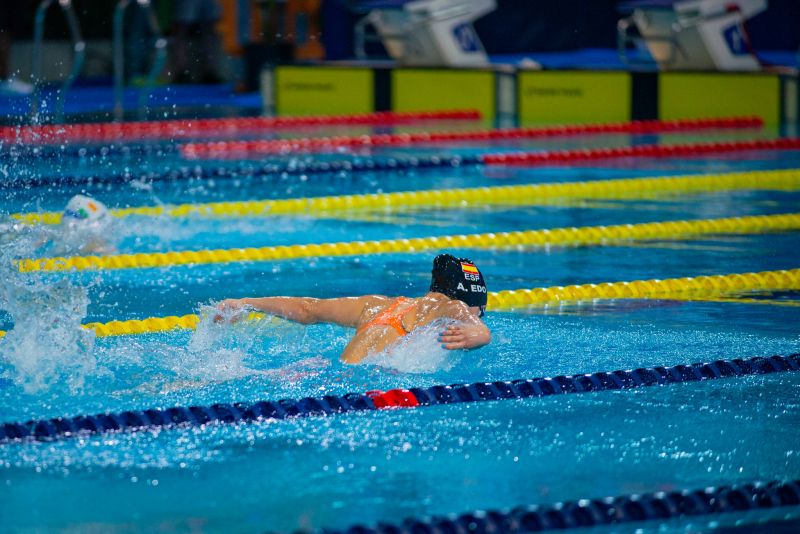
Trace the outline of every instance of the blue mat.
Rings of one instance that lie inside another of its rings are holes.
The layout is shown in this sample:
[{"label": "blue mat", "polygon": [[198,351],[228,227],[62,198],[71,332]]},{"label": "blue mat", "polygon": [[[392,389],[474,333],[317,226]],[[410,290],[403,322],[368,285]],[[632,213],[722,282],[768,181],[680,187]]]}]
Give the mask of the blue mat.
[{"label": "blue mat", "polygon": [[[494,55],[490,57],[491,63],[502,64],[517,64],[526,58],[537,62],[547,69],[576,69],[599,70],[657,70],[655,63],[637,63],[633,65],[627,65],[621,61],[616,49],[592,48],[573,51],[555,52],[534,52],[523,54],[516,54]],[[757,52],[759,59],[769,65],[799,68],[797,51],[785,51],[771,50]],[[636,56],[636,51],[628,51],[630,59],[645,60],[640,56]]]},{"label": "blue mat", "polygon": [[[206,108],[213,109],[221,107],[230,108],[239,108],[243,111],[260,110],[263,106],[259,93],[234,94],[232,84],[220,85],[174,85],[153,87],[147,102],[150,108]],[[82,85],[74,87],[68,92],[65,104],[65,114],[98,113],[114,111],[114,87],[102,86]],[[15,116],[26,115],[30,109],[31,99],[30,95],[18,95],[0,94],[0,116]],[[58,88],[48,86],[42,92],[40,100],[40,108],[43,114],[53,113],[55,106],[55,98]],[[126,88],[124,95],[124,108],[128,111],[138,110],[139,88]]]}]

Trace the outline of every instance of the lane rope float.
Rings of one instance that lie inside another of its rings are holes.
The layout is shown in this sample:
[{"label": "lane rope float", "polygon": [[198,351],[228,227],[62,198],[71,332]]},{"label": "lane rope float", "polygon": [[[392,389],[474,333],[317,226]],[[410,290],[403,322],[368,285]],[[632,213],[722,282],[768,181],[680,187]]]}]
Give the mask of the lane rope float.
[{"label": "lane rope float", "polygon": [[[476,511],[464,514],[420,519],[410,518],[399,524],[355,525],[343,530],[330,529],[306,531],[305,534],[440,534],[444,533],[473,534],[522,534],[534,532],[591,527],[605,525],[674,519],[686,517],[713,516],[730,513],[777,509],[800,505],[800,480],[792,481],[775,481],[767,483],[739,484],[701,489],[628,495],[598,499],[584,499],[553,504],[520,506],[510,509],[487,511]],[[779,517],[774,517],[777,526],[788,518],[784,513]]]},{"label": "lane rope float", "polygon": [[84,173],[78,174],[71,174],[66,170],[53,175],[38,174],[34,176],[18,174],[11,178],[0,181],[0,189],[58,186],[125,184],[136,181],[145,182],[172,182],[186,180],[209,179],[258,179],[264,182],[272,180],[283,180],[292,177],[325,176],[336,180],[353,175],[353,173],[416,170],[422,170],[434,168],[455,168],[463,166],[473,166],[481,163],[479,156],[456,156],[446,157],[432,156],[418,157],[353,157],[347,160],[325,160],[317,161],[309,158],[299,161],[295,158],[289,161],[243,162],[235,168],[205,165],[196,165],[192,167],[182,165],[176,168],[167,168],[163,171],[141,172],[126,170],[88,176]]},{"label": "lane rope float", "polygon": [[[585,299],[618,299],[641,298],[667,299],[674,298],[692,298],[701,300],[703,294],[714,296],[746,291],[800,290],[800,269],[722,275],[702,276],[688,278],[653,280],[576,285],[494,292],[488,293],[488,307],[496,309],[523,307],[533,304],[549,302],[578,301]],[[194,329],[200,320],[199,316],[190,314],[182,317],[149,318],[141,320],[115,321],[82,325],[87,329],[93,329],[98,337],[169,331],[177,329]],[[268,316],[253,312],[247,320],[260,320]],[[0,331],[0,338],[6,333]]]},{"label": "lane rope float", "polygon": [[202,406],[180,407],[65,417],[16,423],[0,424],[0,444],[23,440],[50,440],[85,435],[135,430],[151,430],[180,426],[198,426],[216,423],[251,423],[255,421],[314,416],[325,416],[349,412],[541,397],[563,394],[577,394],[705,381],[716,379],[798,371],[800,367],[800,353],[788,356],[759,357],[747,359],[718,360],[712,363],[701,363],[529,379],[434,386],[427,388],[393,389],[385,392],[375,391],[272,401],[229,403]]},{"label": "lane rope float", "polygon": [[175,139],[206,135],[239,134],[245,131],[258,131],[299,127],[313,127],[337,125],[384,125],[436,120],[482,120],[482,115],[477,109],[407,112],[386,111],[358,114],[318,115],[276,117],[246,117],[190,120],[140,121],[105,123],[91,123],[27,126],[0,126],[0,141],[25,145],[36,144],[49,144],[129,139],[135,140],[164,138]]},{"label": "lane rope float", "polygon": [[485,129],[481,130],[444,132],[429,132],[309,138],[192,143],[180,144],[179,151],[186,159],[200,159],[224,157],[245,157],[263,154],[332,149],[343,147],[368,147],[399,146],[460,141],[486,141],[543,138],[611,133],[615,134],[628,133],[638,134],[676,132],[687,132],[724,129],[763,128],[763,120],[759,117],[730,117],[726,118],[712,118],[673,120],[666,121],[656,120],[566,125],[547,127]]},{"label": "lane rope float", "polygon": [[613,148],[483,154],[459,156],[391,157],[354,157],[348,160],[315,160],[308,158],[303,161],[266,161],[259,164],[249,163],[234,169],[225,168],[183,167],[162,172],[135,173],[128,170],[92,176],[83,174],[73,175],[63,172],[53,175],[22,176],[18,174],[11,179],[0,181],[0,188],[26,188],[48,186],[72,186],[77,185],[126,183],[134,181],[171,181],[206,178],[233,178],[237,179],[257,177],[266,180],[271,177],[303,176],[311,174],[338,175],[345,173],[413,170],[431,168],[449,168],[478,165],[505,165],[570,164],[585,161],[629,157],[650,157],[655,158],[692,156],[755,150],[769,151],[780,150],[800,150],[800,138],[715,143],[693,143],[658,145],[642,145]]},{"label": "lane rope float", "polygon": [[[460,141],[482,141],[524,139],[600,134],[642,134],[684,132],[704,132],[708,130],[735,129],[761,129],[764,121],[759,117],[730,117],[661,121],[653,120],[610,123],[578,124],[533,128],[509,128],[482,130],[400,134],[387,134],[245,141],[211,142],[180,144],[176,142],[146,141],[142,143],[113,143],[109,145],[91,145],[79,146],[67,144],[40,146],[11,145],[5,150],[0,150],[0,158],[40,158],[74,156],[83,157],[125,155],[164,155],[178,152],[187,159],[217,158],[246,157],[250,155],[269,153],[287,153],[302,150],[322,150],[348,146],[357,147],[372,147]],[[243,130],[254,128],[245,124]],[[229,129],[223,126],[223,133]]]},{"label": "lane rope float", "polygon": [[746,234],[796,230],[800,229],[800,213],[778,215],[735,217],[731,218],[660,222],[576,228],[566,228],[419,238],[298,245],[156,253],[120,254],[115,255],[60,257],[45,259],[25,259],[18,262],[20,272],[140,268],[253,261],[292,259],[308,257],[410,252],[449,248],[487,248],[556,245],[573,245],[582,246],[603,243],[610,240],[674,239],[689,235],[696,236],[707,234]]},{"label": "lane rope float", "polygon": [[53,145],[23,145],[11,144],[0,151],[0,161],[73,157],[91,157],[126,156],[137,155],[149,157],[170,155],[179,153],[179,144],[175,141],[166,141],[156,140],[131,143],[123,140],[115,143],[100,145],[96,144],[76,145],[67,144]]},{"label": "lane rope float", "polygon": [[[688,175],[501,186],[394,192],[390,193],[299,198],[276,200],[239,201],[148,207],[118,208],[111,210],[112,215],[119,217],[133,216],[213,216],[236,217],[264,215],[315,215],[325,213],[358,210],[389,209],[403,207],[461,207],[500,204],[505,205],[528,205],[554,198],[637,198],[662,193],[686,193],[746,190],[800,190],[800,169],[757,171],[701,175]],[[59,224],[62,212],[30,212],[14,214],[10,217],[29,223]]]},{"label": "lane rope float", "polygon": [[503,291],[489,293],[488,306],[494,308],[504,308],[523,307],[530,304],[560,301],[572,301],[586,299],[611,299],[644,298],[667,299],[673,296],[682,297],[699,297],[703,293],[718,295],[726,292],[753,291],[800,290],[800,268],[791,270],[769,271],[753,273],[688,277],[673,279],[575,285],[559,287]]},{"label": "lane rope float", "polygon": [[490,165],[526,165],[549,164],[557,162],[576,162],[580,161],[632,157],[644,157],[661,158],[665,157],[678,158],[688,156],[725,153],[756,150],[800,150],[800,138],[781,138],[779,139],[720,142],[666,144],[662,145],[655,144],[620,147],[616,148],[580,149],[553,151],[531,152],[519,152],[499,154],[484,154],[480,156],[483,164]]}]

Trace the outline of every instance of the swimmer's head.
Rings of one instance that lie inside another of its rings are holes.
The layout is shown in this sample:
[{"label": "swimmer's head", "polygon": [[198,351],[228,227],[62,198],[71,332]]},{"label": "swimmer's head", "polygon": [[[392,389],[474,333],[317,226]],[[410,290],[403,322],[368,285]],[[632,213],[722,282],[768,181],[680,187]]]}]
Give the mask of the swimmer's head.
[{"label": "swimmer's head", "polygon": [[464,258],[457,258],[449,254],[441,254],[433,260],[432,279],[429,291],[441,293],[453,300],[461,300],[470,307],[476,307],[480,309],[480,316],[483,316],[488,297],[484,278],[472,261]]},{"label": "swimmer's head", "polygon": [[62,222],[66,223],[85,222],[92,223],[110,220],[110,213],[107,207],[102,203],[94,199],[81,195],[75,195],[68,203],[62,216]]}]

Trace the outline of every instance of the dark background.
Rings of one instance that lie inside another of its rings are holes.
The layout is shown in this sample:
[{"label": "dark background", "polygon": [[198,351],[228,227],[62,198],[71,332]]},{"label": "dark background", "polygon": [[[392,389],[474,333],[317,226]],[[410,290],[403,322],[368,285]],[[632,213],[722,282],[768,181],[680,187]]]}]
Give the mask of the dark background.
[{"label": "dark background", "polygon": [[[616,22],[622,17],[616,6],[624,2],[612,0],[498,0],[498,9],[476,22],[475,27],[488,52],[492,54],[506,54],[572,50],[584,48],[614,48],[616,44]],[[769,0],[769,10],[749,21],[748,28],[755,50],[797,50],[800,45],[800,0]],[[369,10],[358,0],[325,0],[323,8],[323,40],[330,59],[340,59],[352,56],[352,26],[358,18]],[[72,0],[81,23],[85,38],[111,38],[111,21],[116,0]],[[0,0],[16,4],[14,11],[13,36],[18,39],[32,39],[33,17],[37,2],[30,0]],[[65,20],[58,7],[54,6],[49,11],[46,23],[46,38],[68,38]],[[171,6],[170,0],[155,0],[154,5],[163,28],[169,33]]]},{"label": "dark background", "polygon": [[[489,54],[500,54],[571,50],[585,48],[616,48],[616,23],[623,15],[615,7],[623,2],[607,0],[498,0],[498,10],[484,17],[475,23],[475,27]],[[800,0],[769,0],[769,10],[748,21],[748,30],[756,50],[796,50],[800,45]]]}]

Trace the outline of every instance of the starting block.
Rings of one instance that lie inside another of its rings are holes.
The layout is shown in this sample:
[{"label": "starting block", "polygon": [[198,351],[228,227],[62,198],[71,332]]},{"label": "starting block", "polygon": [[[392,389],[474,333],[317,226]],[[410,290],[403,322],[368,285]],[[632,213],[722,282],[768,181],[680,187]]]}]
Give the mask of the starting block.
[{"label": "starting block", "polygon": [[[627,2],[619,6],[619,10],[632,10],[632,15],[618,22],[618,47],[621,59],[628,62],[626,51],[628,43],[644,44],[661,70],[709,70],[732,71],[758,71],[761,66],[752,48],[746,29],[746,20],[768,9],[768,0],[644,0]],[[636,38],[629,36],[628,32],[634,25],[642,37]]]},{"label": "starting block", "polygon": [[[496,0],[437,0],[388,1],[367,2],[375,7],[355,25],[355,56],[366,60],[365,43],[370,40],[380,40],[392,58],[398,60],[403,66],[434,66],[467,67],[481,66],[489,63],[485,50],[472,25],[473,21],[496,9]],[[376,33],[370,36],[366,29],[371,26]]]}]

